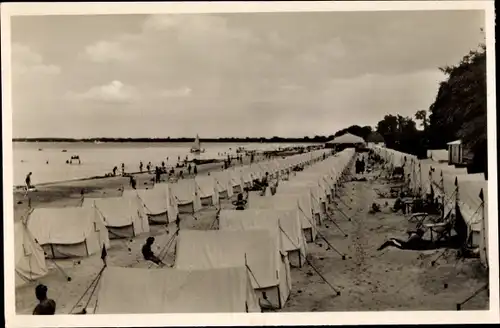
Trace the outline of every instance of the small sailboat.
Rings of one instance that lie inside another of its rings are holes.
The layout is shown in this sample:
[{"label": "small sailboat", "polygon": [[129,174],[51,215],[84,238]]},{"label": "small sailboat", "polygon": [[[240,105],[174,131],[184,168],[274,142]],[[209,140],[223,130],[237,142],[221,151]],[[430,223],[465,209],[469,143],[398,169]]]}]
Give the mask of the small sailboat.
[{"label": "small sailboat", "polygon": [[201,145],[200,142],[199,137],[197,134],[193,145],[190,150],[191,153],[204,153],[205,151],[205,149],[201,149]]}]

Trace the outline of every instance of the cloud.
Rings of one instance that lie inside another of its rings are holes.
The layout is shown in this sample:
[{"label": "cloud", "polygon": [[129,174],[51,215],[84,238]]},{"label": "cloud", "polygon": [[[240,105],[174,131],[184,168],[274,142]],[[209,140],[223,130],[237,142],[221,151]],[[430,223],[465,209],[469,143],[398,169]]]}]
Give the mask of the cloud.
[{"label": "cloud", "polygon": [[169,98],[184,97],[188,97],[192,94],[192,90],[191,89],[187,87],[182,87],[184,88],[174,89],[164,90],[160,92],[160,96],[163,97]]},{"label": "cloud", "polygon": [[[19,49],[18,60],[30,71],[44,79],[26,79],[13,90],[13,102],[19,119],[16,124],[25,129],[22,120],[32,120],[35,127],[40,122],[50,127],[45,131],[55,131],[53,120],[64,112],[68,120],[77,117],[82,130],[93,136],[97,132],[112,136],[134,133],[138,136],[157,135],[183,136],[199,133],[204,136],[231,135],[299,135],[330,134],[352,124],[375,124],[387,113],[412,115],[418,110],[428,108],[435,98],[441,77],[438,67],[455,63],[479,42],[478,26],[484,23],[483,14],[466,11],[412,12],[396,12],[260,13],[145,15],[90,15],[55,22],[53,17],[43,17],[17,26],[17,38],[38,52]],[[114,107],[124,114],[111,126],[105,121],[96,123],[96,117],[115,117]],[[132,132],[127,128],[131,121],[139,127]],[[50,64],[60,65],[63,69],[57,76],[58,67]],[[29,133],[37,134],[36,128]]]},{"label": "cloud", "polygon": [[42,56],[34,51],[26,45],[18,43],[14,43],[12,46],[12,52],[11,56],[12,60],[12,69],[14,77],[20,77],[24,76],[30,78],[39,76],[56,75],[60,74],[61,70],[59,66],[54,65],[50,64],[45,64]]},{"label": "cloud", "polygon": [[139,95],[136,89],[133,87],[125,85],[120,81],[115,80],[107,84],[93,87],[86,91],[82,93],[69,92],[67,95],[69,99],[74,100],[88,100],[100,102],[111,103],[128,103],[133,101],[137,99]]},{"label": "cloud", "polygon": [[91,61],[98,63],[106,63],[116,61],[128,61],[133,58],[131,50],[125,50],[120,42],[104,41],[100,41],[96,43],[86,46],[84,52],[83,56]]}]

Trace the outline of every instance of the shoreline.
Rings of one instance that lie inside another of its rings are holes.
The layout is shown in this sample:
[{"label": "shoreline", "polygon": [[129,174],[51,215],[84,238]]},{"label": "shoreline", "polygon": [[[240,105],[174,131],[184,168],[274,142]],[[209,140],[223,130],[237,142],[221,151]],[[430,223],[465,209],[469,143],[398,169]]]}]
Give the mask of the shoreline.
[{"label": "shoreline", "polygon": [[[46,206],[53,207],[68,206],[73,201],[78,201],[81,197],[81,192],[84,191],[84,197],[94,198],[97,197],[117,197],[122,190],[132,189],[130,185],[128,176],[116,175],[118,176],[106,176],[79,178],[62,181],[39,183],[35,185],[35,189],[27,192],[24,186],[15,186],[13,190],[14,202],[14,220],[17,220],[25,214],[28,207]],[[151,173],[141,171],[134,173],[128,173],[135,177],[137,184],[135,189],[143,189],[152,187],[154,184],[154,171]],[[197,165],[197,176],[207,175],[209,173],[223,170],[223,166],[221,162]],[[180,171],[183,171],[184,179],[191,179],[195,177],[194,173],[188,174],[186,167],[177,168],[173,167],[175,171],[174,175],[178,177]],[[243,156],[243,163],[237,162],[233,162],[230,168],[239,167],[250,164],[250,156]],[[257,155],[254,159],[254,163],[258,163],[265,159],[263,155]],[[168,179],[168,174],[162,174],[162,179]]]}]

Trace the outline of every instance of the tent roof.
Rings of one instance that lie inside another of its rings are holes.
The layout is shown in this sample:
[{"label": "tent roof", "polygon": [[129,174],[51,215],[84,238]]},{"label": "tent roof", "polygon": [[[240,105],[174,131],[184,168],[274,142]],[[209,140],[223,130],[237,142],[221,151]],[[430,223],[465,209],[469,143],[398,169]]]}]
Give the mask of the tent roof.
[{"label": "tent roof", "polygon": [[448,150],[444,149],[436,149],[434,150],[428,150],[427,153],[428,158],[430,158],[433,160],[438,162],[443,161],[448,161]]},{"label": "tent roof", "polygon": [[167,313],[218,313],[245,312],[248,305],[248,312],[259,312],[258,299],[250,284],[247,272],[244,267],[188,271],[173,269],[160,269],[156,270],[132,268],[109,267],[104,270],[99,287],[96,313],[101,314]]},{"label": "tent roof", "polygon": [[462,143],[461,140],[457,140],[455,141],[453,141],[446,144],[448,145],[460,145]]},{"label": "tent roof", "polygon": [[326,143],[331,144],[350,144],[363,143],[365,142],[363,138],[354,135],[349,133],[347,133],[340,136],[339,136],[328,142]]},{"label": "tent roof", "polygon": [[84,207],[89,206],[95,206],[99,215],[101,215],[106,226],[117,227],[124,227],[133,224],[135,216],[141,216],[145,215],[144,208],[140,205],[140,200],[136,195],[135,197],[128,193],[125,197],[114,197],[90,199],[85,199],[83,205]]},{"label": "tent roof", "polygon": [[298,211],[288,210],[264,209],[248,209],[243,211],[233,210],[224,210],[220,211],[219,226],[221,230],[258,230],[265,229],[272,233],[280,244],[280,248],[284,251],[288,251],[301,249],[304,243]]},{"label": "tent roof", "polygon": [[279,249],[268,230],[235,231],[213,230],[208,231],[190,230],[180,230],[177,242],[177,254],[175,262],[175,267],[179,269],[188,270],[223,268],[247,265],[252,272],[251,279],[254,288],[263,288],[277,285],[279,282],[276,272],[280,270],[279,265],[280,258],[279,253]]},{"label": "tent roof", "polygon": [[53,244],[75,244],[85,241],[87,237],[91,235],[94,228],[94,223],[96,220],[95,209],[90,207],[67,207],[65,208],[37,208],[33,210],[29,216],[28,225],[29,230],[41,245],[52,243]]},{"label": "tent roof", "polygon": [[47,274],[48,270],[46,265],[44,252],[42,248],[35,240],[27,228],[23,223],[18,221],[14,223],[15,231],[15,268],[16,274],[22,278],[19,282],[16,278],[16,286],[21,284],[26,280],[32,280],[37,279]]}]

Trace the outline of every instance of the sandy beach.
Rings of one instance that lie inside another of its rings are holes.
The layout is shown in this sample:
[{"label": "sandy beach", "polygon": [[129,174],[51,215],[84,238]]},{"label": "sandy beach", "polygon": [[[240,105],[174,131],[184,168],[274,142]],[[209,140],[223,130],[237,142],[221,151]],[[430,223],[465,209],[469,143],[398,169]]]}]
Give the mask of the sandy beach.
[{"label": "sandy beach", "polygon": [[[347,181],[333,203],[329,205],[330,216],[320,228],[320,234],[315,243],[308,244],[308,260],[334,288],[341,292],[340,296],[307,264],[300,268],[292,268],[292,292],[282,312],[335,311],[429,310],[455,310],[457,305],[487,283],[488,279],[478,260],[456,261],[454,251],[448,250],[432,267],[431,262],[441,254],[444,250],[422,251],[411,251],[388,248],[382,251],[376,249],[389,237],[403,238],[408,227],[407,218],[390,210],[391,200],[380,199],[373,189],[388,190],[391,185],[382,179],[377,179],[379,171],[364,175],[366,181]],[[88,302],[88,295],[76,304],[102,267],[102,262],[98,255],[89,258],[47,261],[51,273],[39,280],[49,287],[49,294],[58,304],[57,313],[69,313],[73,307],[78,310]],[[147,236],[156,236],[155,252],[162,254],[166,263],[173,264],[174,257],[176,225],[172,223],[169,227],[151,225],[151,233],[131,240],[124,239],[112,240],[107,259],[109,265],[131,267],[152,267],[141,258],[140,249]],[[35,206],[72,206],[78,199],[82,186],[95,194],[111,194],[124,183],[123,177],[94,180],[49,187],[38,191],[34,200]],[[181,215],[181,229],[194,229],[205,230],[216,227],[216,208],[203,208],[194,215]],[[16,288],[16,309],[19,314],[30,314],[36,303],[32,284]],[[462,308],[471,310],[488,309],[488,295],[483,291]],[[371,214],[369,210],[373,201],[383,206],[381,213]],[[342,254],[346,254],[345,260],[324,241],[321,235]],[[22,213],[25,204],[15,204],[17,214]],[[233,208],[228,200],[221,202],[221,208]],[[140,178],[147,182],[148,176],[144,175]],[[170,240],[174,240],[169,247],[165,247]],[[93,298],[88,306],[92,308]]]}]

